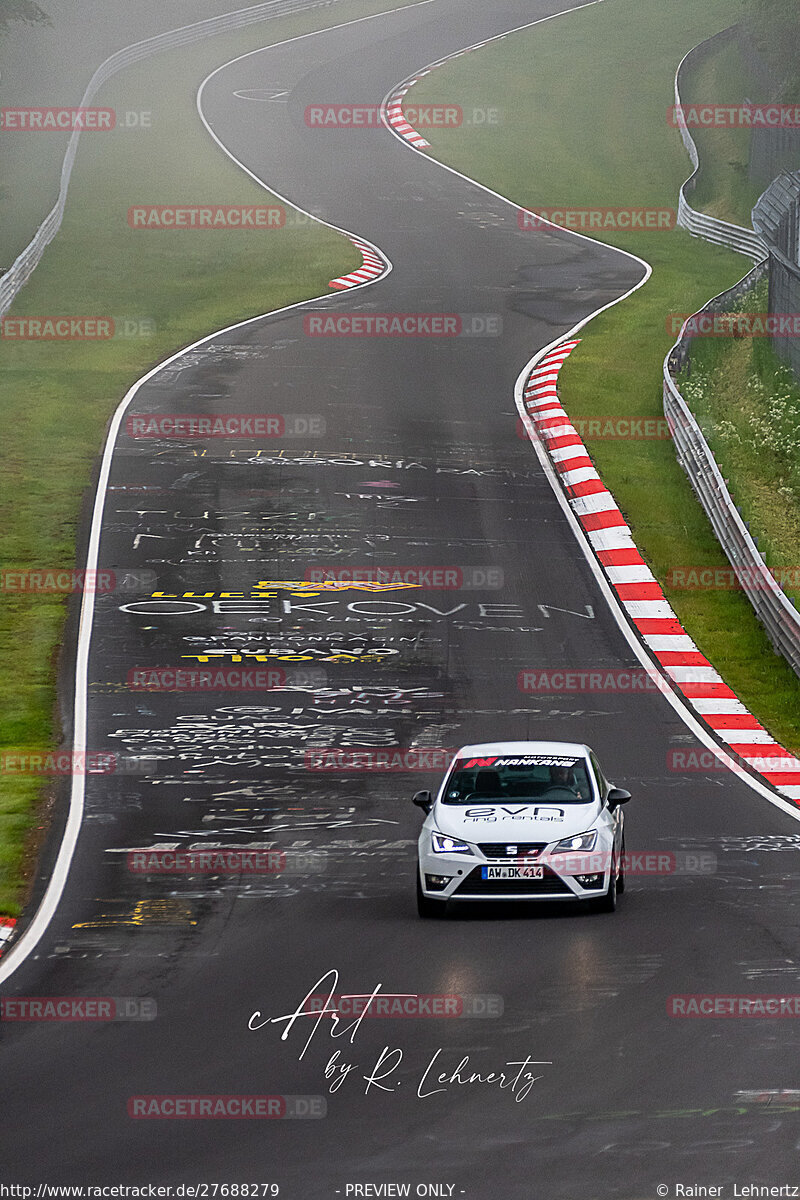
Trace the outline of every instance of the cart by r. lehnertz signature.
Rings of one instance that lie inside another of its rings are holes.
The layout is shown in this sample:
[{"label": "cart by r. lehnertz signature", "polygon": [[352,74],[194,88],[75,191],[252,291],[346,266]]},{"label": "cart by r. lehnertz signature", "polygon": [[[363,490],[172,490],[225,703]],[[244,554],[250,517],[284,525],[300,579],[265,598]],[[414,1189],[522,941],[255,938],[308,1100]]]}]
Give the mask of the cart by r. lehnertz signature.
[{"label": "cart by r. lehnertz signature", "polygon": [[[439,1047],[429,1057],[417,1075],[416,1095],[423,1100],[461,1087],[478,1088],[484,1087],[506,1091],[518,1104],[528,1097],[536,1082],[543,1078],[534,1068],[552,1064],[552,1060],[536,1060],[530,1053],[489,1066],[474,1066],[471,1054],[465,1054],[453,1065],[454,1051]],[[352,1047],[372,1004],[380,996],[386,996],[380,983],[361,999],[361,1011],[354,1021],[345,1022],[335,1003],[339,978],[339,970],[331,969],[322,975],[305,994],[292,1012],[270,1017],[256,1009],[247,1021],[249,1030],[255,1032],[277,1025],[284,1025],[280,1040],[287,1041],[299,1022],[311,1020],[312,1025],[297,1059],[302,1060],[312,1045],[323,1022],[327,1023],[329,1039],[345,1038],[345,1045]],[[369,1065],[344,1057],[351,1052],[336,1048],[323,1067],[330,1094],[347,1086],[362,1086],[365,1096],[371,1092],[394,1093],[401,1084],[400,1072],[406,1060],[406,1049],[386,1044]]]}]

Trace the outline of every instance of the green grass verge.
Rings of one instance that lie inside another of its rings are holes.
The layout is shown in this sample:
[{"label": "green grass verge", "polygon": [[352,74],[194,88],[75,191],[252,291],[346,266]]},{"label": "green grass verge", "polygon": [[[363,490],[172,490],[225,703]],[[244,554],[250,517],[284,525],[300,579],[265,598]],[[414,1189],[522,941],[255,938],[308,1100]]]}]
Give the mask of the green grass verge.
[{"label": "green grass verge", "polygon": [[[694,339],[689,377],[681,380],[681,388],[709,442],[722,471],[771,568],[796,568],[800,562],[800,387],[788,367],[779,361],[768,339],[719,337]],[[766,279],[734,307],[736,311],[760,313],[767,309],[767,284]],[[786,591],[800,605],[800,588],[788,573]]]},{"label": "green grass verge", "polygon": [[[708,0],[700,7],[692,0],[607,0],[602,4],[561,16],[448,64],[414,87],[414,102],[445,100],[471,108],[496,105],[501,109],[496,126],[436,130],[429,153],[526,207],[674,206],[688,161],[677,132],[666,124],[675,66],[692,46],[738,19],[740,7],[729,0]],[[612,415],[662,416],[661,363],[675,337],[665,329],[668,314],[692,312],[745,274],[746,259],[677,231],[654,233],[604,233],[605,240],[644,258],[653,265],[653,276],[641,290],[591,323],[561,373],[561,399],[573,418]],[[728,565],[668,441],[587,441],[592,457],[630,523],[639,547],[663,586],[673,567]],[[745,596],[732,592],[671,590],[665,593],[690,634],[756,716],[789,748],[800,750],[800,680],[773,651]]]},{"label": "green grass verge", "polygon": [[[692,207],[719,219],[751,228],[751,209],[764,188],[748,179],[748,172],[751,132],[747,129],[722,129],[694,129],[690,131],[697,147],[701,166],[696,188],[688,197]],[[733,40],[699,62],[692,70],[685,72],[682,93],[683,105],[698,103],[739,104],[747,98],[753,99],[759,92],[758,86],[752,78],[737,41]]]},{"label": "green grass verge", "polygon": [[[272,199],[213,145],[194,109],[197,85],[211,69],[240,53],[317,28],[402,6],[399,0],[353,0],[328,10],[306,13],[156,56],[110,80],[94,102],[123,110],[152,112],[152,127],[82,137],[62,230],[11,310],[13,316],[65,314],[104,315],[150,323],[150,336],[90,343],[0,342],[6,387],[4,434],[0,447],[0,562],[5,568],[74,566],[76,528],[81,496],[102,443],[104,426],[125,391],[147,368],[206,333],[244,318],[328,292],[328,280],[360,265],[361,257],[347,239],[313,223],[271,232],[140,232],[127,227],[127,208],[134,203],[183,203],[266,204]],[[0,605],[0,740],[3,754],[41,753],[59,742],[54,720],[56,660],[66,609],[63,597],[13,596],[6,593]],[[37,777],[0,774],[0,913],[18,915],[23,894],[26,852],[40,802],[50,790]],[[20,161],[15,186],[25,188],[37,172],[33,159],[28,177]]]}]

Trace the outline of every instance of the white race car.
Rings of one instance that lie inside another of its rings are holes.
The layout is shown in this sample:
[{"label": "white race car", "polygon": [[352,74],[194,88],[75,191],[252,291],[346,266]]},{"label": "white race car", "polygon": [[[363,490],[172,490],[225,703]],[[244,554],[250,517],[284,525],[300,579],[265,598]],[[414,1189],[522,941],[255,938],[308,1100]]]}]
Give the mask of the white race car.
[{"label": "white race car", "polygon": [[448,902],[464,900],[536,900],[591,901],[606,911],[615,911],[618,894],[624,890],[624,818],[620,806],[630,799],[630,793],[607,782],[592,750],[586,745],[566,742],[528,741],[478,744],[459,749],[434,800],[430,791],[417,792],[412,801],[427,813],[418,844],[417,898],[420,917],[443,916]]}]

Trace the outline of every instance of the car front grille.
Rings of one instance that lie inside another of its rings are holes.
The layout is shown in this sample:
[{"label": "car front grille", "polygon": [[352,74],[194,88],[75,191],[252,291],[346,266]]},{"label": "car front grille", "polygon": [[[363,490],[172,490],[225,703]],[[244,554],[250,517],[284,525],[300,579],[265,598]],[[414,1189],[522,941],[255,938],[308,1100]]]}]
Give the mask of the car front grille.
[{"label": "car front grille", "polygon": [[[525,843],[499,842],[497,843],[486,843],[478,844],[479,848],[486,858],[493,859],[515,859],[521,856],[528,857],[536,857],[549,843]],[[509,854],[509,846],[516,848]]]},{"label": "car front grille", "polygon": [[517,896],[527,896],[545,894],[570,896],[575,894],[558,875],[546,868],[541,879],[531,879],[505,880],[501,879],[489,880],[482,879],[482,867],[476,867],[459,885],[452,894],[456,896],[462,893],[472,896],[491,896],[496,895]]}]

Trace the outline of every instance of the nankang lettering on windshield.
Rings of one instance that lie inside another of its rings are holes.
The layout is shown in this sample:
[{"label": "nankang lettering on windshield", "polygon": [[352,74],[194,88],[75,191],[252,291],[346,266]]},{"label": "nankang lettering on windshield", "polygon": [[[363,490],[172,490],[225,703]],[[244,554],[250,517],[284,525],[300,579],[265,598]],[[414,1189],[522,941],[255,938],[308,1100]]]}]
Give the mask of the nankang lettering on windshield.
[{"label": "nankang lettering on windshield", "polygon": [[462,757],[455,762],[443,796],[444,803],[460,805],[477,801],[494,802],[546,799],[548,803],[555,801],[562,804],[591,802],[593,796],[588,764],[585,758],[572,755],[489,755],[476,757]]}]

